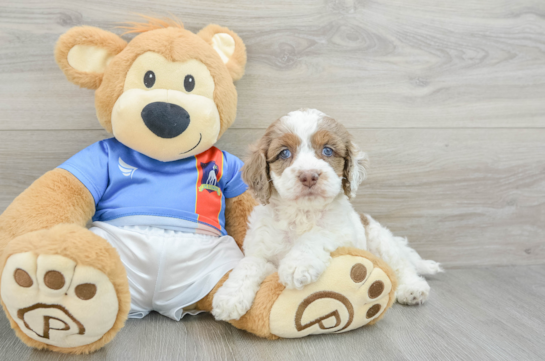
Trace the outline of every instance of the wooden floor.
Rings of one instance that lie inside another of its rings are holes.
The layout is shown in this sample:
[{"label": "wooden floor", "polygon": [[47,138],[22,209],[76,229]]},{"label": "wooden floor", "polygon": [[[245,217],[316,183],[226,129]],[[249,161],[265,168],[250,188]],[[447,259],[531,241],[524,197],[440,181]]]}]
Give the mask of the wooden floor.
[{"label": "wooden floor", "polygon": [[68,356],[29,349],[14,336],[4,315],[0,316],[0,359],[8,361],[113,360],[147,361],[180,360],[261,360],[320,360],[360,361],[365,360],[388,361],[488,360],[522,361],[543,360],[545,356],[545,315],[542,311],[545,297],[545,265],[528,266],[497,267],[485,269],[456,269],[430,280],[432,291],[429,303],[418,307],[395,305],[379,324],[339,335],[312,336],[303,339],[270,341],[261,339],[223,323],[217,322],[209,315],[188,316],[178,323],[155,313],[141,320],[131,320],[112,342],[103,349],[89,356]]},{"label": "wooden floor", "polygon": [[[370,213],[397,234],[406,237],[423,256],[444,263],[448,272],[431,281],[433,293],[427,306],[412,308],[397,305],[379,325],[347,334],[274,342],[261,340],[201,315],[176,323],[155,315],[140,321],[132,321],[107,348],[92,356],[77,359],[167,360],[171,359],[304,360],[308,359],[375,360],[545,360],[544,335],[545,263],[545,0],[372,0],[236,0],[232,1],[210,0],[0,0],[0,212],[35,179],[92,143],[109,136],[100,127],[95,115],[93,93],[68,83],[54,61],[53,50],[59,35],[76,25],[95,25],[114,32],[121,21],[138,20],[136,13],[160,16],[176,15],[193,32],[212,22],[234,29],[244,39],[249,53],[246,74],[237,84],[239,98],[237,122],[220,140],[220,147],[242,157],[249,143],[258,138],[268,124],[287,112],[303,107],[316,107],[343,122],[372,160],[368,178],[355,200],[356,209]],[[3,315],[0,319],[0,360],[60,360],[66,357],[30,350],[17,341]]]}]

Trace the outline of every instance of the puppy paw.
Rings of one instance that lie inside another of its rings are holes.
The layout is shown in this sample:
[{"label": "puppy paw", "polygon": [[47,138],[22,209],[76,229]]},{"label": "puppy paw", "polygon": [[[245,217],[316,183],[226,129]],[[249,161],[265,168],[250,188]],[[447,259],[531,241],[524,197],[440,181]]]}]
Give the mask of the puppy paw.
[{"label": "puppy paw", "polygon": [[418,274],[421,275],[432,275],[440,272],[444,272],[443,268],[441,267],[440,263],[436,262],[432,260],[421,260],[417,265],[416,269]]},{"label": "puppy paw", "polygon": [[212,307],[213,305],[212,314],[216,320],[224,321],[237,320],[241,317],[250,309],[253,302],[254,296],[250,295],[249,292],[244,292],[243,290],[239,290],[220,288],[214,297]]},{"label": "puppy paw", "polygon": [[429,284],[424,280],[420,280],[409,284],[400,284],[397,289],[396,294],[397,302],[401,304],[412,305],[419,305],[424,303],[428,298],[430,290]]},{"label": "puppy paw", "polygon": [[327,264],[317,259],[307,260],[297,260],[285,259],[280,264],[278,272],[280,282],[289,289],[300,289],[309,284],[316,282],[327,268]]}]

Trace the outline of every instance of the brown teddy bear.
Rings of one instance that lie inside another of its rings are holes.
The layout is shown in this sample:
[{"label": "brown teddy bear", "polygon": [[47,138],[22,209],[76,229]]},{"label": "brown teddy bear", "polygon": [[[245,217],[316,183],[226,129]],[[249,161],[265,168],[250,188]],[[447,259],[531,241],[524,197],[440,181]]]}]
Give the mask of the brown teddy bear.
[{"label": "brown teddy bear", "polygon": [[[101,124],[114,137],[93,144],[37,180],[15,200],[0,217],[0,296],[4,310],[18,337],[30,347],[77,354],[93,352],[109,342],[123,326],[127,317],[140,318],[153,310],[176,320],[186,315],[211,310],[214,294],[243,255],[240,248],[245,236],[247,218],[256,203],[240,176],[241,160],[213,146],[236,119],[237,94],[233,82],[242,77],[246,61],[245,45],[234,32],[216,25],[209,25],[196,34],[186,30],[179,22],[149,18],[147,23],[132,23],[127,30],[138,35],[128,43],[115,34],[93,27],[75,27],[59,38],[55,52],[56,60],[68,79],[79,86],[94,89],[97,116]],[[229,321],[236,327],[266,338],[299,337],[317,333],[342,332],[378,321],[394,300],[395,276],[386,264],[367,252],[354,249],[339,249],[334,254],[332,263],[318,282],[301,290],[285,289],[274,273],[263,282],[251,309],[238,320]],[[365,281],[375,269],[384,275],[385,289],[377,301],[384,305],[379,313],[368,313],[371,304],[365,302]],[[92,219],[92,227],[88,230],[85,225]]]}]

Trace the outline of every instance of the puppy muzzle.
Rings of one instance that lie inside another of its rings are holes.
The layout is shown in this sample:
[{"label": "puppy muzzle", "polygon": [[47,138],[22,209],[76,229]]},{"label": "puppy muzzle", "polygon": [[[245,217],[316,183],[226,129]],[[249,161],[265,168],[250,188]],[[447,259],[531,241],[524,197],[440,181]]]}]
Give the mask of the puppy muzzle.
[{"label": "puppy muzzle", "polygon": [[317,170],[309,170],[311,171],[306,171],[302,172],[299,176],[299,180],[304,186],[309,188],[309,189],[316,185],[319,179],[321,172],[315,171]]}]

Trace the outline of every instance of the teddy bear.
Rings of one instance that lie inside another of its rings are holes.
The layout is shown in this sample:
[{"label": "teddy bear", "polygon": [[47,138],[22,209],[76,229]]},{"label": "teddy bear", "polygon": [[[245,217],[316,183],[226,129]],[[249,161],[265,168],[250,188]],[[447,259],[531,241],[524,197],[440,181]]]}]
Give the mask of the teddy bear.
[{"label": "teddy bear", "polygon": [[[55,48],[56,61],[68,80],[81,87],[95,90],[96,115],[102,127],[113,135],[86,148],[38,179],[13,201],[0,217],[0,297],[3,308],[17,336],[30,347],[74,354],[91,353],[112,340],[128,318],[142,318],[152,310],[178,321],[185,315],[211,311],[213,297],[243,255],[241,248],[246,232],[248,216],[257,203],[240,177],[242,161],[214,145],[233,123],[236,115],[237,95],[234,82],[242,77],[246,62],[246,48],[240,37],[229,29],[211,24],[196,33],[188,31],[180,21],[148,18],[145,22],[128,24],[126,31],[137,35],[129,42],[111,32],[88,26],[74,27],[61,36]],[[366,251],[343,247],[333,253],[330,266],[318,281],[300,290],[286,288],[273,273],[262,283],[250,310],[239,319],[228,321],[235,327],[269,339],[293,338],[322,333],[341,333],[378,321],[395,300],[396,279],[393,271],[381,260]],[[371,313],[367,297],[370,279],[381,279],[385,287]]]}]

